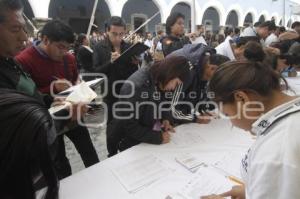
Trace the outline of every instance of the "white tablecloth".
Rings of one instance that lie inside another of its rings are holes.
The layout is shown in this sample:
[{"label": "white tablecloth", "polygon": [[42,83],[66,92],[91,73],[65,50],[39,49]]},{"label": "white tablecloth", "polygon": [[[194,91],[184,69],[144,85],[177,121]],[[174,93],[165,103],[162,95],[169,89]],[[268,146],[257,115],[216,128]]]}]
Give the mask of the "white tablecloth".
[{"label": "white tablecloth", "polygon": [[[172,135],[172,141],[164,145],[159,145],[141,144],[131,148],[115,156],[97,164],[61,181],[60,188],[60,199],[120,199],[133,198],[138,199],[146,198],[159,199],[155,195],[156,187],[152,192],[151,188],[146,189],[144,196],[138,196],[128,192],[113,173],[112,168],[125,164],[140,157],[151,154],[163,161],[172,169],[172,173],[167,180],[158,187],[170,191],[178,191],[178,188],[183,185],[184,181],[189,178],[195,175],[174,160],[175,158],[183,154],[192,154],[199,157],[207,157],[218,160],[219,156],[216,156],[216,154],[244,153],[250,146],[254,142],[254,138],[249,133],[233,127],[227,119],[221,119],[217,120],[213,120],[209,125],[189,124],[176,127],[176,134]],[[237,169],[238,170],[239,166],[235,165]],[[240,164],[239,161],[235,164]]]}]

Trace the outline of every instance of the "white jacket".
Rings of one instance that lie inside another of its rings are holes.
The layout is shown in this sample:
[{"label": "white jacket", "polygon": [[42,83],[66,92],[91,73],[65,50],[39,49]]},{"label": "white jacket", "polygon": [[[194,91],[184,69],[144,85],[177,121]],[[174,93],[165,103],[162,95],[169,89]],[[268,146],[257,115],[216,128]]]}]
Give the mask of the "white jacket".
[{"label": "white jacket", "polygon": [[243,179],[246,185],[246,189],[247,199],[300,199],[300,97],[292,101],[275,108],[264,115],[253,124],[252,132],[257,135],[257,140],[249,150],[248,153],[242,161],[242,173]]}]

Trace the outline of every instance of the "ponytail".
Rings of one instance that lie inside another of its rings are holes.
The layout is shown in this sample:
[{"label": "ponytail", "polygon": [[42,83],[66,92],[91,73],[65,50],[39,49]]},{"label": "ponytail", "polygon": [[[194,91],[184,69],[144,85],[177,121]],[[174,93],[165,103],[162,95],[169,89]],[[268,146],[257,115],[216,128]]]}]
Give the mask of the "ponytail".
[{"label": "ponytail", "polygon": [[238,90],[251,91],[255,92],[262,96],[270,96],[273,90],[280,90],[281,86],[281,79],[285,80],[277,73],[268,66],[265,65],[260,61],[264,58],[261,56],[256,58],[256,60],[244,61],[236,61],[228,62],[224,64],[218,68],[210,82],[209,87],[210,92],[214,92],[215,96],[215,101],[230,102],[234,101],[233,93]]}]

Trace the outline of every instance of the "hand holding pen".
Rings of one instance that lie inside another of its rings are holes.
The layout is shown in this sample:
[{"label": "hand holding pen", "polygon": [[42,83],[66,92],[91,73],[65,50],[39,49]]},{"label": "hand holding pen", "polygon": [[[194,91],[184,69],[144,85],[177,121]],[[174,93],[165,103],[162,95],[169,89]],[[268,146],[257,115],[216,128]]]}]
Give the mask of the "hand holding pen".
[{"label": "hand holding pen", "polygon": [[54,86],[53,84],[55,91],[55,92],[59,93],[66,90],[72,86],[72,83],[67,80],[63,78],[59,78],[55,76],[52,76],[54,82]]},{"label": "hand holding pen", "polygon": [[161,126],[161,129],[163,141],[162,142],[163,144],[171,142],[170,141],[170,137],[171,138],[169,131],[170,132],[174,133],[175,131],[173,127],[168,120],[164,120]]}]

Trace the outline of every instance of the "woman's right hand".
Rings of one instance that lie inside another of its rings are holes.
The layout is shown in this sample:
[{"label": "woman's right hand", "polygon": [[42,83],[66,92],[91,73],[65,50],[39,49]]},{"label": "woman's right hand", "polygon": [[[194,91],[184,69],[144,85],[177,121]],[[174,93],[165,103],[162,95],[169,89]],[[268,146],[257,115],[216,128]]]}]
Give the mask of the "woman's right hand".
[{"label": "woman's right hand", "polygon": [[170,142],[170,136],[169,132],[162,132],[162,137],[163,139],[162,144],[165,144]]},{"label": "woman's right hand", "polygon": [[243,186],[233,186],[231,190],[220,195],[220,196],[225,197],[231,197],[233,199],[244,199],[246,198],[245,193],[245,187]]},{"label": "woman's right hand", "polygon": [[244,199],[246,198],[245,193],[245,187],[243,186],[233,186],[231,190],[222,194],[218,195],[215,194],[207,196],[202,196],[201,199],[224,199],[226,197],[231,197],[231,199]]}]

